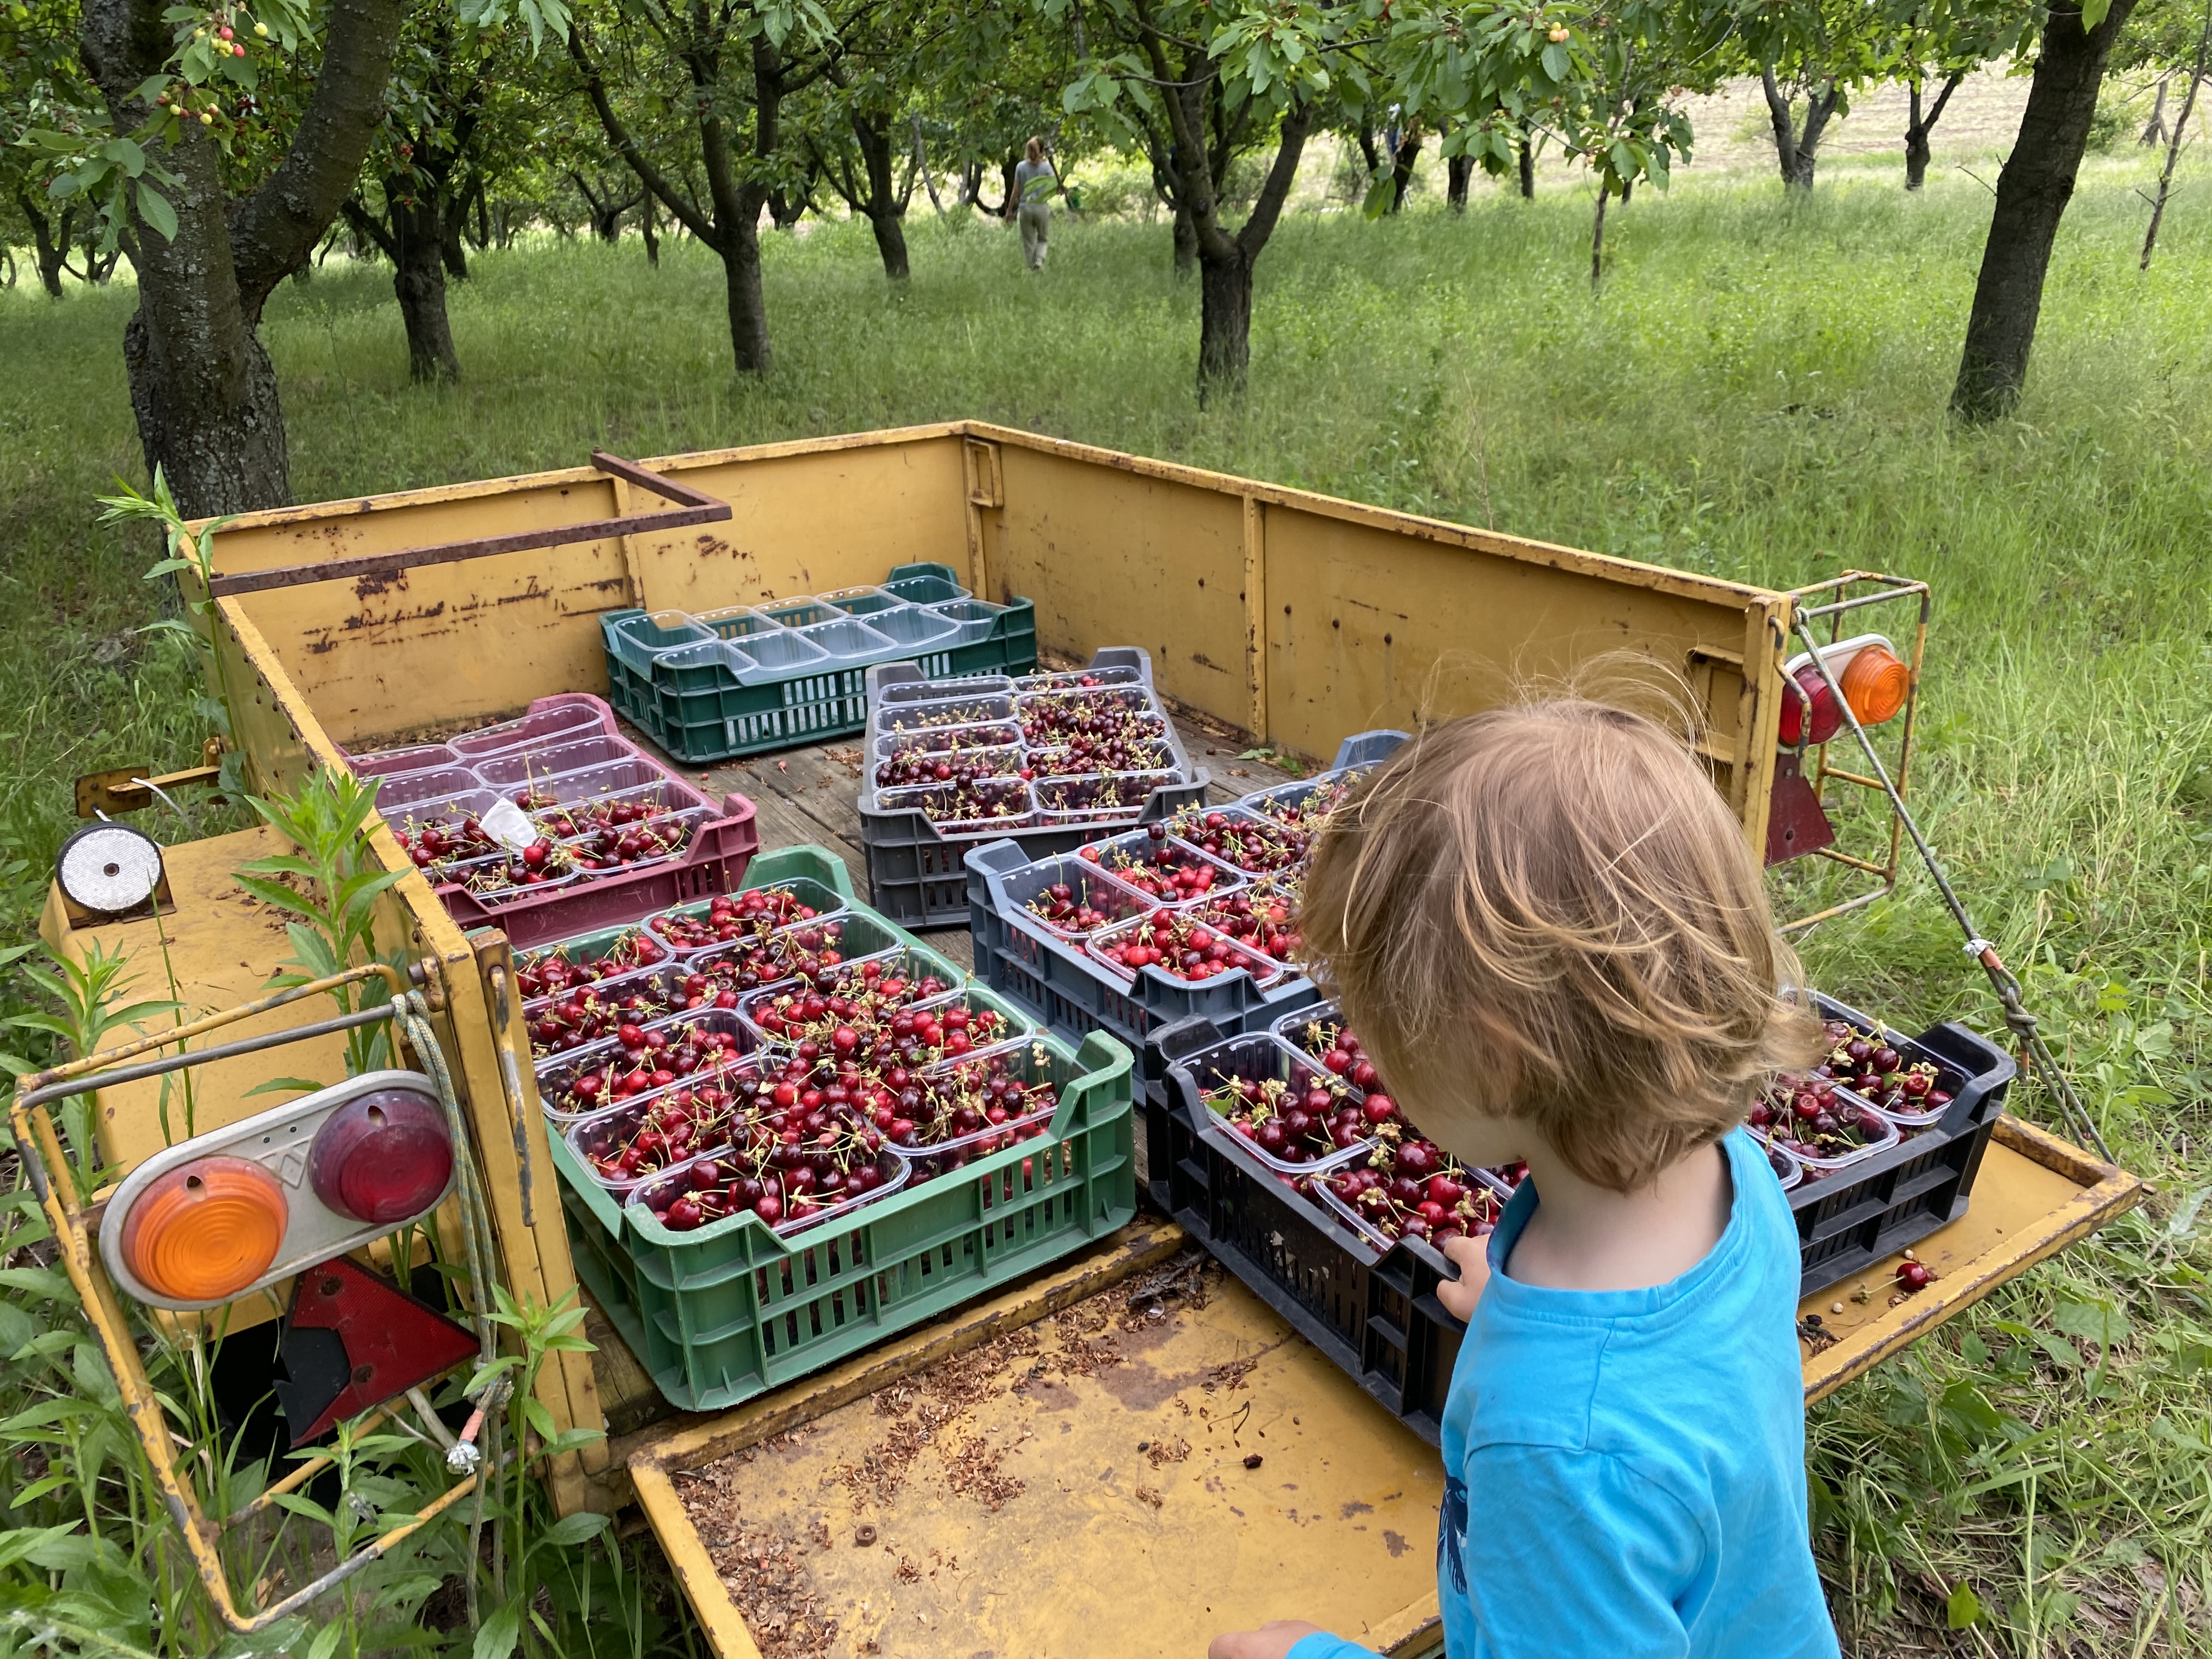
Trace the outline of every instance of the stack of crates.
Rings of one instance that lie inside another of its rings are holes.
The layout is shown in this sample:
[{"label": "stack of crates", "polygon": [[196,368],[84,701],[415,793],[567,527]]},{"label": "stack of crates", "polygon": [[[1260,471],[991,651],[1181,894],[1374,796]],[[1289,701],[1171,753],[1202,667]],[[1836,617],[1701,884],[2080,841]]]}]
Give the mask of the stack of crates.
[{"label": "stack of crates", "polygon": [[999,605],[973,597],[943,564],[895,566],[882,584],[785,600],[699,611],[616,610],[600,616],[611,702],[671,755],[689,764],[704,764],[860,732],[866,718],[866,675],[871,665],[905,660],[933,678],[1025,672],[1036,664],[1034,606],[1025,599]]}]

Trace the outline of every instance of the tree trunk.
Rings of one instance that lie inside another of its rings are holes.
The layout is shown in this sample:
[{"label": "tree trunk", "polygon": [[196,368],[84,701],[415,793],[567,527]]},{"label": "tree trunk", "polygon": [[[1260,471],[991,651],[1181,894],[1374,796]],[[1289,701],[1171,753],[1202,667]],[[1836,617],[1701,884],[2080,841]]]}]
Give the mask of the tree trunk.
[{"label": "tree trunk", "polygon": [[446,276],[453,282],[466,282],[470,276],[463,232],[467,223],[471,197],[483,189],[481,179],[472,179],[461,195],[447,204],[442,216],[441,256]]},{"label": "tree trunk", "polygon": [[2015,143],[2001,175],[1950,408],[1970,423],[2001,416],[2014,408],[2024,386],[2048,265],[2059,224],[2075,184],[2111,46],[2135,8],[2136,0],[2116,0],[2094,31],[2082,29],[2079,0],[2052,0]]},{"label": "tree trunk", "polygon": [[872,229],[887,279],[905,282],[909,275],[908,252],[902,232],[888,121],[880,117],[869,117],[854,109],[850,122],[865,168],[866,192],[863,205]]},{"label": "tree trunk", "polygon": [[646,196],[641,210],[641,234],[649,265],[657,269],[659,258],[659,241],[656,224],[658,203],[649,191]]},{"label": "tree trunk", "polygon": [[726,233],[729,243],[723,251],[728,313],[735,368],[741,374],[764,374],[770,365],[769,335],[763,283],[757,216],[760,202],[756,197],[753,219],[733,223]]},{"label": "tree trunk", "polygon": [[1294,179],[1313,120],[1311,106],[1297,106],[1283,115],[1275,159],[1243,226],[1231,237],[1218,224],[1218,197],[1210,173],[1203,179],[1203,200],[1194,201],[1192,211],[1200,263],[1201,326],[1197,394],[1202,407],[1216,392],[1241,396],[1248,380],[1253,269],[1273,234]]},{"label": "tree trunk", "polygon": [[921,179],[933,210],[940,219],[945,216],[945,210],[927,161],[922,121],[919,109],[911,112],[912,152],[915,172]]},{"label": "tree trunk", "polygon": [[1453,212],[1463,212],[1467,204],[1469,184],[1473,166],[1472,159],[1464,155],[1455,155],[1449,158],[1448,165],[1448,205]]},{"label": "tree trunk", "polygon": [[2154,110],[2147,125],[2138,138],[2142,146],[2154,148],[2162,144],[2167,140],[2164,118],[2170,76],[2162,76],[2156,85]]},{"label": "tree trunk", "polygon": [[2212,0],[2207,0],[2205,18],[2189,81],[2180,109],[2174,120],[2144,241],[2138,269],[2147,270],[2153,256],[2164,212],[2171,193],[2172,178],[2186,128],[2212,52]]},{"label": "tree trunk", "polygon": [[1591,254],[1590,277],[1594,294],[1601,284],[1603,236],[1609,185],[1601,176],[1594,220]]},{"label": "tree trunk", "polygon": [[1227,254],[1214,258],[1200,247],[1201,323],[1199,374],[1200,403],[1204,404],[1212,392],[1224,392],[1233,397],[1242,393],[1248,381],[1252,295],[1252,265],[1243,247],[1231,239]]},{"label": "tree trunk", "polygon": [[1809,191],[1814,185],[1818,148],[1826,127],[1841,100],[1842,93],[1832,79],[1823,91],[1808,91],[1808,108],[1802,131],[1796,130],[1790,98],[1783,94],[1771,65],[1761,68],[1761,88],[1767,106],[1777,148],[1778,167],[1786,188]]},{"label": "tree trunk", "polygon": [[18,189],[15,200],[33,231],[36,262],[42,287],[52,298],[58,300],[65,296],[61,279],[66,267],[75,212],[74,206],[64,209],[58,227],[46,216],[27,191]]},{"label": "tree trunk", "polygon": [[461,374],[447,313],[442,218],[434,198],[392,202],[390,214],[394,270],[393,286],[408,341],[410,379],[416,383],[456,381]]},{"label": "tree trunk", "polygon": [[908,252],[903,237],[902,219],[896,212],[886,210],[870,214],[869,218],[887,279],[903,283],[910,277]]},{"label": "tree trunk", "polygon": [[1778,167],[1785,187],[1796,185],[1797,177],[1796,143],[1794,121],[1790,100],[1782,94],[1771,66],[1762,66],[1760,75],[1762,92],[1769,112],[1770,124],[1777,149]]},{"label": "tree trunk", "polygon": [[1178,277],[1188,277],[1198,268],[1199,251],[1196,230],[1188,206],[1178,204],[1175,210],[1173,224],[1173,269]]},{"label": "tree trunk", "polygon": [[[287,504],[290,492],[284,423],[275,374],[255,331],[266,296],[313,248],[349,193],[381,119],[384,88],[397,45],[402,0],[335,0],[328,10],[320,72],[287,153],[263,185],[237,203],[224,191],[215,141],[195,124],[158,151],[179,182],[164,190],[179,220],[176,237],[166,240],[132,215],[139,308],[125,331],[125,356],[145,462],[161,470],[185,516],[207,516]],[[118,133],[135,131],[149,111],[138,90],[163,69],[172,37],[161,0],[86,0],[82,15],[80,51]]]},{"label": "tree trunk", "polygon": [[1518,146],[1518,187],[1522,199],[1533,201],[1535,197],[1534,146],[1532,137],[1524,130]]},{"label": "tree trunk", "polygon": [[1910,106],[1908,127],[1905,136],[1905,186],[1908,191],[1918,191],[1924,187],[1925,174],[1931,153],[1927,127],[1922,117],[1922,86],[1916,78],[1909,88]]},{"label": "tree trunk", "polygon": [[1401,210],[1418,161],[1423,141],[1418,125],[1409,128],[1398,144],[1393,158],[1392,193],[1389,212],[1395,215]]}]

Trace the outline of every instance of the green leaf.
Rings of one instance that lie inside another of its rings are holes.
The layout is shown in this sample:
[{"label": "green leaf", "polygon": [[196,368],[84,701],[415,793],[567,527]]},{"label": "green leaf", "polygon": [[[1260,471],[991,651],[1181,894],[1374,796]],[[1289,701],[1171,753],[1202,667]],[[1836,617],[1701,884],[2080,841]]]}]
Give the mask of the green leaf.
[{"label": "green leaf", "polygon": [[27,1291],[52,1301],[74,1304],[76,1299],[75,1289],[64,1273],[56,1269],[32,1267],[0,1269],[0,1286]]},{"label": "green leaf", "polygon": [[2109,12],[2111,0],[2082,0],[2081,13],[2081,28],[2087,33],[2095,30],[2105,20]]},{"label": "green leaf", "polygon": [[2053,1322],[2060,1331],[2081,1342],[2091,1342],[2105,1348],[2126,1340],[2133,1329],[2124,1310],[2102,1303],[2069,1300],[2061,1302],[2054,1311]]},{"label": "green leaf", "polygon": [[2079,1370],[2083,1363],[2078,1351],[2062,1337],[2048,1333],[2036,1332],[2033,1338],[2052,1364],[2063,1369]]},{"label": "green leaf", "polygon": [[307,1659],[330,1659],[347,1633],[343,1620],[333,1620],[319,1632],[307,1651]]},{"label": "green leaf", "polygon": [[1948,1627],[1954,1631],[1962,1630],[1983,1620],[1984,1610],[1970,1583],[1961,1581],[1951,1592],[1945,1603]]},{"label": "green leaf", "polygon": [[509,1602],[494,1612],[477,1630],[471,1659],[505,1659],[514,1651],[520,1638],[521,1611],[520,1602]]},{"label": "green leaf", "polygon": [[267,1093],[287,1092],[313,1093],[325,1086],[313,1080],[295,1078],[271,1079],[245,1091],[245,1097],[250,1097]]},{"label": "green leaf", "polygon": [[538,1536],[532,1547],[571,1548],[597,1536],[611,1524],[607,1516],[590,1511],[580,1511],[562,1519]]}]

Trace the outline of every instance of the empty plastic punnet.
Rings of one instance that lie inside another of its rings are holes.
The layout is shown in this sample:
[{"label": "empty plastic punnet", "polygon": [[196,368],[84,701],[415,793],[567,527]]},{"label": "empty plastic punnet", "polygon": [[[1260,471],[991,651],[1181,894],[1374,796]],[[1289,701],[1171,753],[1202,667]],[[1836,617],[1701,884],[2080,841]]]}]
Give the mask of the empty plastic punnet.
[{"label": "empty plastic punnet", "polygon": [[894,648],[892,641],[866,623],[851,617],[840,617],[796,629],[799,637],[819,647],[830,657],[846,661],[855,661],[888,653]]},{"label": "empty plastic punnet", "polygon": [[597,735],[569,742],[526,745],[488,757],[476,765],[477,775],[485,785],[503,789],[554,779],[611,763],[641,757],[635,746],[617,737]]},{"label": "empty plastic punnet", "polygon": [[748,676],[779,676],[829,663],[830,653],[794,629],[780,628],[744,637],[742,646],[725,643],[722,648],[729,653],[732,669],[743,679]]},{"label": "empty plastic punnet", "polygon": [[464,796],[483,787],[476,772],[465,767],[448,767],[384,777],[377,794],[377,807],[388,820],[398,815],[400,809],[419,803]]},{"label": "empty plastic punnet", "polygon": [[903,605],[868,615],[868,624],[905,650],[914,651],[949,641],[960,633],[960,623],[921,607]]},{"label": "empty plastic punnet", "polygon": [[349,754],[347,762],[358,778],[386,777],[410,772],[441,769],[462,764],[460,757],[446,743],[414,745],[371,753]]},{"label": "empty plastic punnet", "polygon": [[543,700],[521,717],[453,738],[448,744],[465,764],[524,744],[553,742],[611,730],[605,707],[596,698],[583,696],[573,700]]},{"label": "empty plastic punnet", "polygon": [[875,615],[907,603],[879,586],[864,586],[835,591],[817,596],[821,603],[833,606],[850,616],[872,617]]}]

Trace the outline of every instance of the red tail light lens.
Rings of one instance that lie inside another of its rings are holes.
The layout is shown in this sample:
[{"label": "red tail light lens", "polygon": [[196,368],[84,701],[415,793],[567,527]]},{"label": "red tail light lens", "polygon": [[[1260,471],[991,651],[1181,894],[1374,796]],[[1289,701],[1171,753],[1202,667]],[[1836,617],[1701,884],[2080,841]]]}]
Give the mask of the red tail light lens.
[{"label": "red tail light lens", "polygon": [[435,1100],[411,1090],[387,1089],[357,1096],[332,1114],[317,1133],[311,1155],[310,1178],[316,1194],[331,1210],[366,1223],[393,1225],[419,1216],[438,1200],[453,1176],[453,1152],[442,1109]]},{"label": "red tail light lens", "polygon": [[1808,702],[1810,707],[1810,730],[1802,739],[1807,744],[1815,745],[1826,743],[1843,725],[1841,707],[1817,665],[1808,662],[1794,674],[1795,684],[1805,695],[1802,697],[1785,688],[1780,711],[1779,738],[1782,745],[1794,748],[1798,745]]}]

